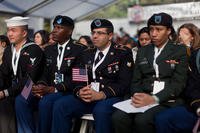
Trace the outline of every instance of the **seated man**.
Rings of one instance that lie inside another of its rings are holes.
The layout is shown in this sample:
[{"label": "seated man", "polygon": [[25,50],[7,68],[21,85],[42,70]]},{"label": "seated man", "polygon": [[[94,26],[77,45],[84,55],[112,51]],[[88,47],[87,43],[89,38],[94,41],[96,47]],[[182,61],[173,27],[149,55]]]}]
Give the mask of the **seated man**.
[{"label": "seated man", "polygon": [[[185,86],[187,71],[187,61],[186,48],[183,46],[176,45],[169,40],[172,28],[172,17],[165,13],[159,13],[153,15],[148,21],[148,26],[150,33],[152,43],[139,49],[137,55],[134,70],[134,72],[131,89],[132,91],[131,95],[132,101],[132,105],[136,107],[141,107],[155,103],[159,103],[159,105],[152,108],[143,113],[128,114],[122,111],[118,111],[113,114],[113,120],[114,128],[116,133],[130,133],[134,132],[139,133],[155,133],[154,116],[159,112],[167,108],[181,104],[182,100],[180,99],[180,95]],[[172,60],[179,62],[177,63],[173,63]]]},{"label": "seated man", "polygon": [[2,63],[0,69],[0,125],[0,132],[3,133],[15,133],[15,125],[16,125],[15,121],[14,100],[16,96],[21,97],[25,100],[25,98],[20,94],[29,78],[35,83],[39,80],[40,75],[43,70],[44,55],[42,50],[41,50],[39,46],[32,42],[28,39],[28,17],[23,17],[17,16],[6,20],[7,28],[7,35],[10,41],[11,45],[7,46],[5,50],[3,56]]},{"label": "seated man", "polygon": [[[55,102],[53,110],[53,120],[52,133],[69,133],[72,125],[72,118],[79,118],[87,113],[92,113],[94,117],[95,123],[95,127],[96,133],[111,133],[112,128],[111,121],[111,115],[113,111],[112,105],[117,102],[120,101],[123,96],[128,90],[132,76],[132,69],[133,61],[132,57],[131,52],[124,48],[117,45],[111,41],[113,36],[113,26],[111,22],[105,19],[96,19],[91,23],[91,27],[92,41],[96,48],[91,48],[86,50],[81,56],[81,64],[78,66],[87,66],[85,72],[87,69],[88,79],[89,84],[85,83],[78,82],[74,91],[74,95],[65,96],[57,101]],[[73,78],[75,82],[78,79],[82,77]],[[83,81],[81,78],[80,81]]]},{"label": "seated man", "polygon": [[[15,102],[16,106],[16,113],[18,125],[18,133],[36,133],[36,128],[34,120],[33,113],[34,109],[37,108],[37,104],[39,107],[39,122],[38,133],[50,133],[51,129],[52,110],[54,102],[55,101],[64,95],[72,92],[73,86],[71,82],[72,74],[72,68],[76,65],[78,58],[85,48],[85,46],[79,44],[75,44],[71,37],[74,27],[74,21],[70,17],[58,15],[54,18],[53,25],[54,27],[52,33],[53,39],[56,43],[55,45],[51,45],[45,48],[44,52],[45,54],[46,60],[45,64],[44,71],[41,75],[40,80],[33,86],[32,90],[32,94],[27,100],[20,96],[17,97]],[[39,100],[39,105],[38,103]]]}]

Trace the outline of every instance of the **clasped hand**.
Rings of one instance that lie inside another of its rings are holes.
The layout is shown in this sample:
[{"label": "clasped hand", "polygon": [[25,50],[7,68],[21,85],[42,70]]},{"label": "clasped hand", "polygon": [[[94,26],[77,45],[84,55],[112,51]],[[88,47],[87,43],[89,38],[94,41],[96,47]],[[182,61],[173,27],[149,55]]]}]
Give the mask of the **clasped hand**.
[{"label": "clasped hand", "polygon": [[55,89],[52,87],[46,86],[42,84],[37,84],[39,85],[33,85],[32,90],[33,95],[39,98],[40,98],[46,94],[49,93],[54,92]]},{"label": "clasped hand", "polygon": [[89,86],[86,86],[80,89],[79,92],[79,96],[82,100],[86,102],[90,102],[100,100],[104,98],[105,96],[106,95],[102,92],[98,92],[92,89],[91,86],[92,85],[87,85]]},{"label": "clasped hand", "polygon": [[132,105],[136,107],[141,107],[156,103],[155,99],[150,95],[145,93],[135,93],[131,98],[132,101]]}]

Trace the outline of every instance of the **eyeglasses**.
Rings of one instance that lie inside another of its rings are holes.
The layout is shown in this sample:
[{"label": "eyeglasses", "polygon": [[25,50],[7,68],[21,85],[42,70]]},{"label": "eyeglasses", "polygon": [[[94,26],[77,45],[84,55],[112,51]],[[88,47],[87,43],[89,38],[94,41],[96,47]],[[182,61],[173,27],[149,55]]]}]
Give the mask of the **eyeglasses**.
[{"label": "eyeglasses", "polygon": [[98,36],[101,35],[105,34],[109,34],[110,33],[99,31],[93,31],[92,30],[91,35],[97,34]]}]

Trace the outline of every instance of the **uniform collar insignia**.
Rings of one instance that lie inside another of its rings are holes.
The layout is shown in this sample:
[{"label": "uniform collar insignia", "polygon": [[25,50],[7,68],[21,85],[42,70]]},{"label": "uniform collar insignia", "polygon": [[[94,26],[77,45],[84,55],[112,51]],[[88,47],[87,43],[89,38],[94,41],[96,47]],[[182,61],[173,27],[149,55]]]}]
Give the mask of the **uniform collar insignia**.
[{"label": "uniform collar insignia", "polygon": [[70,47],[67,47],[67,50],[70,50]]},{"label": "uniform collar insignia", "polygon": [[130,67],[131,67],[132,63],[131,62],[127,62],[127,66]]}]

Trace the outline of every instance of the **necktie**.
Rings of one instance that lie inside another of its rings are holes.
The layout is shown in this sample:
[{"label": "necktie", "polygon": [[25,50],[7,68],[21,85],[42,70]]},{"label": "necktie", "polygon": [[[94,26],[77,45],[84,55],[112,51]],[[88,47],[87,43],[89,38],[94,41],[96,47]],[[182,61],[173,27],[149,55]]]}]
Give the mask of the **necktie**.
[{"label": "necktie", "polygon": [[16,53],[14,59],[14,64],[16,64],[17,57]]},{"label": "necktie", "polygon": [[61,45],[59,48],[59,58],[60,60],[61,56],[63,48]]},{"label": "necktie", "polygon": [[104,56],[102,52],[99,52],[99,53],[95,61],[95,66],[103,57]]}]

